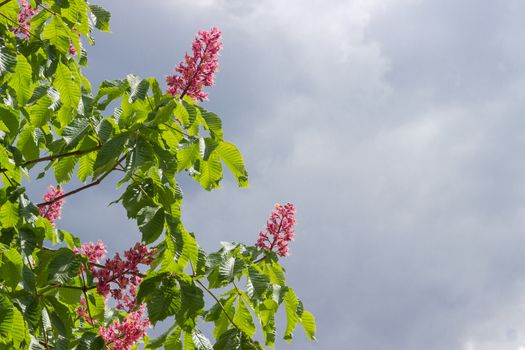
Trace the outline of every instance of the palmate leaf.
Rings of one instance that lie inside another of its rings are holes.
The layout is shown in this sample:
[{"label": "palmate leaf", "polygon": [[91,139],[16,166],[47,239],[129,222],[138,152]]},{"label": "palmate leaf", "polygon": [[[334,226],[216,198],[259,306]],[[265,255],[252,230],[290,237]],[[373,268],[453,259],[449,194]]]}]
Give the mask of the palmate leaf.
[{"label": "palmate leaf", "polygon": [[301,319],[301,324],[303,327],[305,332],[308,339],[312,340],[316,340],[315,333],[316,335],[316,327],[315,318],[312,313],[308,312],[310,311],[305,310],[302,314]]},{"label": "palmate leaf", "polygon": [[76,350],[99,350],[103,349],[105,345],[104,341],[98,334],[89,332],[84,332],[81,337],[77,347],[76,346]]},{"label": "palmate leaf", "polygon": [[219,184],[222,179],[222,166],[214,152],[207,161],[202,160],[197,163],[196,170],[199,173],[196,177],[203,188],[207,190],[211,190],[215,188],[219,187]]},{"label": "palmate leaf", "polygon": [[57,50],[63,53],[68,52],[70,45],[70,31],[66,25],[65,25],[60,16],[52,16],[50,23],[46,25],[43,31],[43,39],[49,40],[50,44],[56,46]]},{"label": "palmate leaf", "polygon": [[[17,61],[16,53],[9,49],[5,47],[0,47],[0,78],[4,76],[4,74],[8,73],[9,72],[13,72],[16,65]],[[4,10],[3,7],[2,10]]]},{"label": "palmate leaf", "polygon": [[239,296],[238,301],[237,309],[233,320],[236,326],[239,328],[251,338],[255,334],[256,328],[251,314],[247,305],[243,299],[243,296]]},{"label": "palmate leaf", "polygon": [[142,79],[135,75],[128,75],[126,78],[129,84],[130,88],[129,102],[133,102],[139,99],[142,100],[146,98],[147,93],[149,89],[149,81],[146,79]]},{"label": "palmate leaf", "polygon": [[237,329],[233,328],[222,334],[215,344],[213,348],[215,350],[265,350],[259,343],[252,340],[245,334]]},{"label": "palmate leaf", "polygon": [[16,225],[19,219],[19,216],[18,207],[16,204],[9,201],[7,201],[1,205],[0,210],[0,226],[7,227],[11,227]]},{"label": "palmate leaf", "polygon": [[215,151],[219,154],[221,160],[229,169],[235,177],[237,179],[239,187],[248,187],[248,174],[245,167],[242,155],[234,144],[227,142],[221,142]]},{"label": "palmate leaf", "polygon": [[149,292],[146,298],[149,319],[154,324],[158,321],[164,320],[169,316],[174,315],[178,312],[181,306],[181,294],[179,289],[175,283],[170,284],[164,284],[160,287],[154,289]]},{"label": "palmate leaf", "polygon": [[[65,109],[72,109],[76,110],[80,100],[81,96],[81,87],[79,79],[75,75],[67,66],[60,62],[59,62],[57,67],[55,79],[53,85],[58,91],[60,95],[60,99]],[[69,46],[69,40],[68,42],[68,48]]]},{"label": "palmate leaf", "polygon": [[196,329],[192,331],[192,339],[196,350],[214,350],[210,341],[200,330]]},{"label": "palmate leaf", "polygon": [[284,297],[284,301],[286,314],[287,323],[285,332],[283,338],[288,342],[290,342],[293,336],[293,332],[296,327],[298,322],[300,321],[300,317],[297,313],[297,309],[299,305],[299,302],[292,288],[288,288],[288,289]]},{"label": "palmate leaf", "polygon": [[12,24],[17,22],[17,17],[20,10],[20,6],[17,0],[8,0],[1,8],[1,12],[3,16],[0,16],[0,24],[8,24],[6,25],[11,26],[14,25]]},{"label": "palmate leaf", "polygon": [[93,174],[94,162],[95,164],[96,157],[96,153],[92,152],[81,156],[77,174],[80,181],[85,182],[87,178]]},{"label": "palmate leaf", "polygon": [[13,74],[12,74],[8,84],[16,93],[17,103],[18,101],[18,106],[22,106],[26,103],[30,96],[31,91],[32,75],[32,69],[26,58],[22,55],[17,55],[17,63]]},{"label": "palmate leaf", "polygon": [[200,108],[201,115],[205,122],[205,124],[208,129],[213,137],[219,140],[222,140],[223,138],[222,123],[221,119],[217,115],[213,113]]},{"label": "palmate leaf", "polygon": [[122,152],[124,148],[124,146],[128,139],[128,133],[121,133],[116,136],[106,143],[105,143],[101,149],[98,153],[94,166],[94,178],[101,174],[113,168],[118,158]]},{"label": "palmate leaf", "polygon": [[0,246],[0,279],[3,279],[7,285],[12,288],[15,288],[22,279],[22,271],[23,263],[21,255],[19,254],[17,250],[13,248],[4,250]]},{"label": "palmate leaf", "polygon": [[81,263],[80,256],[72,251],[66,248],[61,248],[55,252],[54,252],[53,256],[49,263],[48,269],[48,283],[52,284],[55,283],[65,284],[66,283],[78,275],[80,268]]},{"label": "palmate leaf", "polygon": [[161,234],[163,230],[165,221],[165,212],[162,208],[158,207],[144,207],[138,212],[137,221],[139,228],[142,233],[142,241],[148,244],[153,243]]},{"label": "palmate leaf", "polygon": [[269,288],[270,284],[269,278],[266,275],[265,276],[257,265],[254,264],[250,266],[249,265],[248,270],[249,277],[248,279],[253,289],[249,292],[249,296],[254,299],[259,299],[259,300],[263,299],[265,295]]},{"label": "palmate leaf", "polygon": [[[37,100],[38,101],[27,109],[29,116],[30,123],[35,127],[42,127],[50,119],[53,114],[53,111],[51,107],[53,105],[53,101],[49,97],[45,96]],[[32,99],[35,94],[30,98]]]},{"label": "palmate leaf", "polygon": [[71,178],[74,169],[77,162],[79,158],[71,156],[72,157],[65,157],[60,159],[53,164],[54,173],[57,183],[63,183],[68,182]]},{"label": "palmate leaf", "polygon": [[100,30],[106,32],[110,32],[109,22],[111,17],[111,13],[102,7],[98,5],[91,4],[89,7],[94,17],[95,21],[95,27]]},{"label": "palmate leaf", "polygon": [[62,133],[62,136],[66,142],[67,146],[73,147],[85,136],[90,129],[91,125],[87,119],[83,118],[75,118],[72,123],[65,128]]}]

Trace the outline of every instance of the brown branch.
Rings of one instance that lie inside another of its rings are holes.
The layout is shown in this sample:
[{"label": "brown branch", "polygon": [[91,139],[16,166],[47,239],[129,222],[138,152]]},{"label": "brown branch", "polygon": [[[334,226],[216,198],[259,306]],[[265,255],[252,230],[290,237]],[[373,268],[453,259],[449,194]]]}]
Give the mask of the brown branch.
[{"label": "brown branch", "polygon": [[78,188],[74,190],[68,192],[60,196],[58,196],[51,200],[37,204],[38,208],[39,207],[50,205],[61,199],[77,193],[89,188],[100,184],[118,165],[121,161],[125,159],[125,155],[118,160],[114,167],[113,167],[108,171],[101,176],[96,180],[84,186]]},{"label": "brown branch", "polygon": [[[102,146],[103,145],[99,145],[95,147],[90,149],[84,150],[80,150],[52,155],[34,159],[26,161],[20,164],[19,166],[25,166],[41,162],[48,161],[52,161],[56,159],[63,158],[71,156],[78,156],[90,153],[99,150]],[[6,172],[9,170],[5,168],[0,168],[0,173]]]},{"label": "brown branch", "polygon": [[84,150],[79,150],[65,153],[52,155],[27,161],[23,163],[22,162],[22,166],[25,166],[45,161],[51,161],[57,159],[71,156],[75,156],[82,155],[93,152],[99,150],[102,146],[103,145],[99,145],[95,147],[90,149]]}]

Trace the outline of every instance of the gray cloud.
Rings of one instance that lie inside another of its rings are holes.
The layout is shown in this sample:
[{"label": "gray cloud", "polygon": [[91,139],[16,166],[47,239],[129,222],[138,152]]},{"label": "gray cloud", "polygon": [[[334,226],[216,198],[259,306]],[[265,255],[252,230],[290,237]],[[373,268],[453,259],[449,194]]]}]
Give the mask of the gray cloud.
[{"label": "gray cloud", "polygon": [[[102,1],[113,13],[113,35],[98,34],[97,45],[91,49],[90,76],[95,80],[121,77],[130,72],[161,79],[175,67],[198,29],[217,25],[223,30],[225,47],[216,86],[210,92],[208,107],[224,117],[226,134],[243,150],[250,172],[252,189],[239,191],[229,177],[222,189],[206,194],[190,181],[183,180],[186,195],[184,207],[186,225],[197,233],[206,250],[216,249],[219,240],[254,241],[275,202],[293,201],[299,207],[297,237],[285,262],[291,284],[318,319],[319,344],[309,344],[299,330],[292,349],[514,350],[525,341],[523,257],[525,212],[524,161],[520,155],[525,142],[522,136],[525,86],[522,64],[525,53],[521,15],[524,5],[518,1],[482,3],[473,1],[286,1],[166,1],[156,4],[131,1]],[[125,241],[138,239],[138,233],[120,208],[108,208],[110,183],[76,200],[64,214],[63,226],[89,240],[102,236],[116,249],[125,249]]]}]

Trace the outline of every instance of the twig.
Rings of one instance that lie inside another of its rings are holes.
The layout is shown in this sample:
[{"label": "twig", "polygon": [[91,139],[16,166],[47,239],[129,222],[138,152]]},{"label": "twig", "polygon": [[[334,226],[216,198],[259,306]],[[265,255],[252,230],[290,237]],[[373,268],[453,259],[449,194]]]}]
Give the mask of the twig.
[{"label": "twig", "polygon": [[[72,156],[77,156],[82,155],[93,152],[99,150],[102,146],[103,145],[99,145],[95,147],[90,149],[84,150],[80,150],[58,154],[43,157],[30,160],[24,162],[19,165],[21,166],[25,166],[41,162],[48,161],[52,161],[56,159]],[[0,168],[0,172],[4,172],[9,171],[5,168]]]},{"label": "twig", "polygon": [[228,313],[218,298],[206,287],[203,283],[196,279],[194,279],[195,283],[199,284],[203,289],[207,291],[210,296],[215,300],[222,310],[226,316],[233,326],[239,330],[240,330],[238,326],[235,324],[233,320]]},{"label": "twig", "polygon": [[59,200],[89,188],[97,185],[101,183],[104,179],[106,177],[116,168],[121,161],[125,159],[125,155],[120,159],[119,159],[113,168],[112,168],[101,176],[96,180],[86,185],[66,193],[60,196],[58,196],[51,200],[37,204],[38,207],[50,205],[54,203]]}]

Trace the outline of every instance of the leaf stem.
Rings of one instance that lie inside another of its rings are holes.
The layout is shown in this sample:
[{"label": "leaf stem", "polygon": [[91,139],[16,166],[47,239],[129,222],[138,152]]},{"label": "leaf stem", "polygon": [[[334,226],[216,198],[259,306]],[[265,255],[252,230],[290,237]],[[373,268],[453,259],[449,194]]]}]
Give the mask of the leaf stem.
[{"label": "leaf stem", "polygon": [[235,324],[233,320],[228,313],[221,302],[220,301],[203,283],[198,280],[194,278],[194,282],[198,284],[215,300],[222,310],[230,322],[236,329],[240,330],[238,326]]}]

